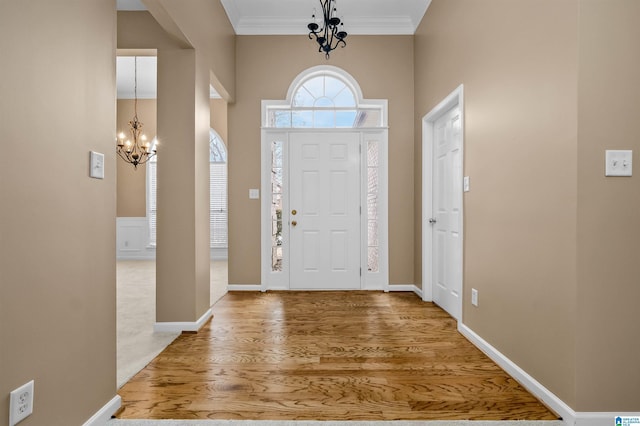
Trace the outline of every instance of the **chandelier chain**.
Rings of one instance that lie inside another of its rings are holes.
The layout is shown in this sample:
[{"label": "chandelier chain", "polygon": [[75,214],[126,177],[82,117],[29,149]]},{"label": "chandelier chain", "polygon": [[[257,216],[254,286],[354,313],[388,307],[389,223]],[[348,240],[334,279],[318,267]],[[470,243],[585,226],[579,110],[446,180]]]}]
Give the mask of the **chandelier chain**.
[{"label": "chandelier chain", "polygon": [[138,56],[134,57],[134,117],[137,122],[137,57]]}]

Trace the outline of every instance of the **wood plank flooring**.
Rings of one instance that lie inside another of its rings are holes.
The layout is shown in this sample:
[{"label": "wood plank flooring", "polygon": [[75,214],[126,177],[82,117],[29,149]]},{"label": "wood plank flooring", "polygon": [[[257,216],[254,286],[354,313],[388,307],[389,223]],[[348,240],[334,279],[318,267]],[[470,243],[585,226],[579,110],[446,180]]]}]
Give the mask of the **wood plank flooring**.
[{"label": "wood plank flooring", "polygon": [[271,292],[267,293],[229,293],[214,306],[214,318],[196,334],[183,334],[120,390],[124,408],[118,418],[160,419],[342,420],[434,420],[461,419],[484,420],[549,420],[558,418],[456,331],[455,321],[437,306],[423,302],[412,293],[344,292]]}]

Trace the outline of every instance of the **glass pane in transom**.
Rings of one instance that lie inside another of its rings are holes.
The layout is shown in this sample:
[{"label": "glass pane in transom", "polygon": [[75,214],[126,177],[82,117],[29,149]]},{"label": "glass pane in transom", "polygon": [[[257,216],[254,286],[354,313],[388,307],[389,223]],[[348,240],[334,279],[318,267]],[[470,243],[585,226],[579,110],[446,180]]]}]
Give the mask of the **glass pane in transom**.
[{"label": "glass pane in transom", "polygon": [[314,98],[318,98],[324,96],[325,92],[324,91],[324,77],[320,76],[321,77],[316,77],[309,80],[303,84],[303,88],[307,90]]},{"label": "glass pane in transom", "polygon": [[327,76],[325,79],[325,88],[324,95],[330,98],[334,98],[342,91],[346,88],[346,85],[341,81],[333,77]]}]

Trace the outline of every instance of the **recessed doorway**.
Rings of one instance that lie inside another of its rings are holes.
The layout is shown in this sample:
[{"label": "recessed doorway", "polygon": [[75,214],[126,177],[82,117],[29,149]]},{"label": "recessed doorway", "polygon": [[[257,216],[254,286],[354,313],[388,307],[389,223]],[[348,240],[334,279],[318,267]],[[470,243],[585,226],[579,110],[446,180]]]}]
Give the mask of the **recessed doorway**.
[{"label": "recessed doorway", "polygon": [[347,73],[337,67],[321,66],[306,70],[293,81],[285,101],[263,101],[262,162],[262,290],[342,290],[371,289],[388,290],[387,148],[388,140],[386,100],[365,100],[356,81]]},{"label": "recessed doorway", "polygon": [[462,321],[463,279],[463,149],[464,124],[463,86],[460,86],[423,118],[423,159],[422,163],[423,177],[422,242],[423,264],[423,300],[432,301],[441,307],[457,320]]}]

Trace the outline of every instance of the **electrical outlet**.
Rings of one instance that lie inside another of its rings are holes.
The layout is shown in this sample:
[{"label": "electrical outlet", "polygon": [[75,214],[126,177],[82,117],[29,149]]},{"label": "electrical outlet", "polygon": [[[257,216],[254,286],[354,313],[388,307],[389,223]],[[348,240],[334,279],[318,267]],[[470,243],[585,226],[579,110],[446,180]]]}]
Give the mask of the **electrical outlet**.
[{"label": "electrical outlet", "polygon": [[32,414],[33,410],[34,380],[31,381],[14,390],[10,394],[10,403],[9,426],[14,426],[25,418]]},{"label": "electrical outlet", "polygon": [[478,305],[478,290],[472,288],[472,301],[471,299],[472,305],[473,305],[477,307]]}]

